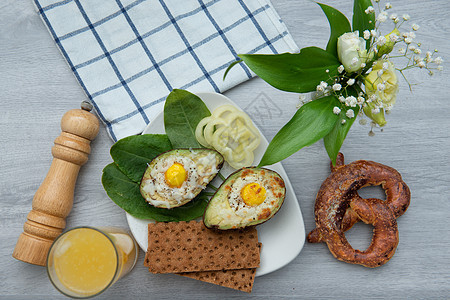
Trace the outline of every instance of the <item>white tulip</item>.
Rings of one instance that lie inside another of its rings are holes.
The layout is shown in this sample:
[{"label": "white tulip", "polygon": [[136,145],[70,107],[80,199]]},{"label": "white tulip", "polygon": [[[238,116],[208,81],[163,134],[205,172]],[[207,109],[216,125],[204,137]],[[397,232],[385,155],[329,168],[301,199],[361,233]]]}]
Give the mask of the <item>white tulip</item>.
[{"label": "white tulip", "polygon": [[337,48],[338,56],[340,61],[344,67],[346,72],[352,73],[357,71],[361,69],[361,65],[367,61],[367,52],[365,48],[366,42],[363,38],[359,37],[358,32],[350,32],[342,35],[338,38],[337,44]]}]

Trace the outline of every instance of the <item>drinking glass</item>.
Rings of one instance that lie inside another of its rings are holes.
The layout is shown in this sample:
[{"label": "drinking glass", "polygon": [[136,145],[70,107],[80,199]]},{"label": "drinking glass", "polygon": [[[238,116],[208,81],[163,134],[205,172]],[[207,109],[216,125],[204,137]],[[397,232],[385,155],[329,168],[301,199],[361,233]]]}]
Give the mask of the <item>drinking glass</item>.
[{"label": "drinking glass", "polygon": [[51,282],[61,293],[74,298],[88,298],[100,294],[122,277],[129,273],[134,266],[137,260],[139,251],[136,242],[130,233],[122,229],[114,227],[77,227],[67,231],[59,236],[53,243],[47,257],[47,272]]}]

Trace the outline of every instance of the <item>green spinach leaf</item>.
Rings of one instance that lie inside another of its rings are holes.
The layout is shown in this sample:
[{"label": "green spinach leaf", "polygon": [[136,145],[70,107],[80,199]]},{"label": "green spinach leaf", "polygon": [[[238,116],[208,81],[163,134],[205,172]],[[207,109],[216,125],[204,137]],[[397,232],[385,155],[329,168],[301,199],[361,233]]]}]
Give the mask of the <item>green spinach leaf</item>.
[{"label": "green spinach leaf", "polygon": [[207,198],[201,194],[184,206],[172,209],[167,209],[157,208],[148,204],[140,193],[139,184],[131,180],[128,176],[123,173],[115,163],[111,163],[104,168],[102,178],[102,183],[109,197],[120,207],[133,216],[140,219],[150,219],[161,222],[178,221],[188,221],[202,216],[207,204]]},{"label": "green spinach leaf", "polygon": [[327,17],[330,27],[330,37],[326,49],[326,51],[332,54],[338,59],[337,46],[337,41],[340,36],[345,33],[351,31],[351,27],[349,22],[345,15],[344,15],[339,11],[334,8],[324,4],[318,3]]},{"label": "green spinach leaf", "polygon": [[302,148],[313,144],[328,134],[335,124],[338,119],[337,115],[333,113],[333,106],[340,106],[339,101],[333,96],[328,96],[307,103],[300,108],[286,125],[278,132],[270,143],[264,154],[259,166],[270,165],[280,161],[290,156]]},{"label": "green spinach leaf", "polygon": [[187,91],[178,89],[174,89],[169,95],[166,100],[164,108],[164,124],[166,133],[171,143],[174,148],[200,148],[202,147],[198,142],[195,136],[195,130],[198,124],[202,119],[211,115],[210,111],[199,97]]},{"label": "green spinach leaf", "polygon": [[195,127],[202,118],[211,115],[201,99],[187,91],[179,90],[174,90],[166,103],[167,115],[165,111],[165,123],[166,131],[172,134],[149,134],[126,137],[115,143],[111,148],[110,152],[114,162],[104,167],[102,178],[102,184],[109,197],[120,207],[133,216],[142,219],[152,219],[158,221],[188,221],[202,216],[209,199],[202,192],[194,199],[185,205],[171,209],[157,208],[147,203],[140,193],[140,182],[149,162],[159,154],[173,149],[176,144],[179,148],[200,147],[195,138]]},{"label": "green spinach leaf", "polygon": [[163,134],[147,134],[143,135],[131,136],[122,139],[115,143],[111,148],[110,153],[114,161],[120,170],[133,181],[139,183],[146,169],[148,163],[155,157],[164,152],[171,150],[173,148],[167,136]]},{"label": "green spinach leaf", "polygon": [[[337,74],[337,69],[340,63],[334,55],[322,49],[315,47],[308,47],[303,49],[298,53],[293,54],[289,53],[271,55],[257,54],[240,54],[239,56],[254,73],[271,85],[276,88],[284,91],[302,93],[315,91],[318,84],[325,79],[333,77]],[[326,70],[330,71],[327,74]]]}]

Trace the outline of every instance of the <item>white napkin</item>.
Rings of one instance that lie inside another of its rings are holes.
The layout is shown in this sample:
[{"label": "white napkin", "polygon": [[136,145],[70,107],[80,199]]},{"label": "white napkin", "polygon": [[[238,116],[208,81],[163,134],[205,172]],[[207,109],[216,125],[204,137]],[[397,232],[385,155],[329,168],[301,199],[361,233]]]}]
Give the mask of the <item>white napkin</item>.
[{"label": "white napkin", "polygon": [[165,98],[175,88],[198,92],[214,91],[220,93],[250,78],[255,75],[243,64],[234,67],[224,81],[223,76],[228,65],[235,61],[240,53],[267,53],[299,52],[297,46],[269,0],[91,0],[34,0],[39,13],[68,64],[93,105],[100,119],[104,122],[111,137],[114,141],[127,136],[141,133],[152,119],[162,111]]}]

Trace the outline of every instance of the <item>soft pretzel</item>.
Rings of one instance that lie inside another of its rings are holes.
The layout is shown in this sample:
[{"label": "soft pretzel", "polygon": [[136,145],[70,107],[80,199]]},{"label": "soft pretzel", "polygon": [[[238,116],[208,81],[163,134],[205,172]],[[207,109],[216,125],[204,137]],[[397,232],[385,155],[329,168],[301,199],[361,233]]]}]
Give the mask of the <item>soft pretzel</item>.
[{"label": "soft pretzel", "polygon": [[[378,175],[372,178],[372,182],[367,182],[367,184],[357,188],[359,189],[368,186],[375,186],[380,185],[385,190],[386,196],[386,203],[391,209],[393,211],[396,218],[402,215],[408,208],[410,201],[410,190],[402,178],[398,171],[390,167],[378,163],[370,162],[370,163],[378,165],[378,170],[383,170]],[[342,221],[342,227],[343,231],[349,230],[359,219],[355,212],[349,207],[346,212]],[[344,166],[344,157],[342,153],[339,153],[334,167],[330,161],[330,168],[332,172],[338,169],[342,166]],[[357,191],[353,193],[353,197],[361,198]],[[353,164],[364,162],[367,161],[360,161]],[[389,180],[383,180],[383,178],[389,178]],[[381,179],[380,183],[375,181]]]},{"label": "soft pretzel", "polygon": [[[358,264],[368,267],[379,267],[388,261],[394,253],[398,244],[398,232],[396,218],[404,213],[409,206],[410,198],[410,192],[408,187],[403,181],[400,174],[393,168],[374,162],[361,160],[345,165],[343,155],[339,153],[336,166],[332,168],[332,173],[323,183],[317,195],[315,206],[315,212],[316,228],[308,234],[307,240],[312,243],[325,241],[330,251],[337,259],[350,263]],[[374,232],[371,244],[365,251],[356,250],[351,247],[343,233],[359,220],[374,225]],[[356,190],[369,185],[380,185],[385,189],[387,198],[385,201],[373,198],[369,199],[360,198]]]}]

